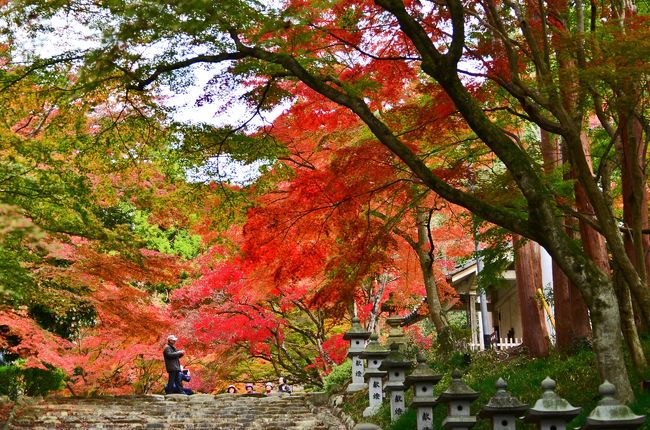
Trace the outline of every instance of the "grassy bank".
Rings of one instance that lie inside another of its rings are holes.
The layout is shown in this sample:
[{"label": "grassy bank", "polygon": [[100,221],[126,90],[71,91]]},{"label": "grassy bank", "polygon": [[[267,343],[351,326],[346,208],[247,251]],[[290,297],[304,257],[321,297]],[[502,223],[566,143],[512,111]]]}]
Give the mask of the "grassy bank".
[{"label": "grassy bank", "polygon": [[[521,401],[531,407],[542,394],[541,381],[548,376],[557,382],[556,392],[573,405],[582,407],[582,413],[570,423],[569,427],[574,428],[582,425],[586,417],[593,409],[599,400],[598,389],[600,382],[596,368],[593,354],[588,345],[584,345],[571,354],[554,354],[545,359],[531,358],[521,351],[502,352],[488,351],[473,354],[468,357],[457,354],[445,360],[430,357],[429,364],[435,372],[444,376],[435,388],[437,396],[448,387],[453,369],[458,368],[463,374],[463,381],[469,386],[480,393],[480,397],[472,403],[472,414],[476,415],[496,392],[495,383],[500,377],[508,382],[507,390]],[[386,401],[379,414],[370,418],[362,418],[362,411],[368,404],[367,391],[346,395],[345,411],[358,422],[372,422],[379,425],[385,430],[411,430],[416,428],[416,419],[415,412],[410,410],[395,423],[390,423],[390,412]],[[636,414],[646,414],[650,412],[650,396],[648,392],[642,392],[640,385],[641,376],[632,372],[631,376],[637,399],[631,406]],[[439,428],[447,413],[445,405],[439,405],[434,410],[434,418],[435,428]],[[480,419],[474,429],[483,430],[491,428],[488,420]],[[517,428],[533,430],[536,426],[519,423]],[[410,390],[407,394],[407,405],[412,395]],[[650,429],[648,422],[641,428]]]}]

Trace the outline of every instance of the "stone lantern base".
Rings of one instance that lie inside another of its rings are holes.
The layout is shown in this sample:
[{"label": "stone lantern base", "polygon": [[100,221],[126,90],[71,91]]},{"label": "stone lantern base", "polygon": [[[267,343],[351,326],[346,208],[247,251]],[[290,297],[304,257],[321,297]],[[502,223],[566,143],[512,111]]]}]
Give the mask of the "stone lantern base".
[{"label": "stone lantern base", "polygon": [[349,383],[346,389],[347,392],[354,392],[363,390],[368,388],[367,384],[365,383]]},{"label": "stone lantern base", "polygon": [[366,408],[363,412],[363,417],[368,417],[376,415],[379,411],[381,407],[381,403],[376,405],[371,405]]}]

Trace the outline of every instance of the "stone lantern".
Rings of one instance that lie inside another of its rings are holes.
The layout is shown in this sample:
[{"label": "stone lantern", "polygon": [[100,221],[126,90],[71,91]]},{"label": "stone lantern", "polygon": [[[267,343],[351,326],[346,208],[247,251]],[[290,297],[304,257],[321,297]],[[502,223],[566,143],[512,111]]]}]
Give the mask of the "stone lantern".
[{"label": "stone lantern", "polygon": [[548,377],[542,381],[541,385],[544,391],[541,398],[537,400],[534,406],[529,410],[528,415],[524,418],[524,422],[533,423],[537,423],[538,430],[566,430],[567,423],[577,416],[581,412],[581,407],[575,407],[555,393],[556,382]]},{"label": "stone lantern", "polygon": [[399,350],[399,345],[393,342],[390,346],[390,353],[382,362],[379,368],[387,373],[388,381],[384,387],[384,391],[386,391],[390,397],[391,419],[393,421],[397,420],[405,411],[406,407],[405,402],[405,388],[404,383],[407,371],[412,367],[412,362],[405,359]]},{"label": "stone lantern", "polygon": [[390,351],[383,348],[378,341],[378,334],[371,334],[370,339],[363,352],[361,352],[360,357],[367,360],[367,366],[364,375],[364,379],[368,384],[369,406],[364,410],[363,415],[365,417],[371,416],[376,414],[381,406],[383,398],[382,380],[386,372],[379,369],[383,359],[388,355]]},{"label": "stone lantern", "polygon": [[398,307],[394,298],[394,294],[392,291],[387,299],[380,307],[380,311],[388,313],[388,318],[386,318],[386,324],[390,327],[386,342],[387,345],[391,345],[395,343],[399,344],[401,351],[406,343],[405,336],[402,327],[402,323],[404,322],[404,318],[397,316]]},{"label": "stone lantern", "polygon": [[593,430],[608,429],[613,430],[636,429],[645,423],[645,416],[635,415],[629,407],[620,403],[615,397],[615,386],[606,380],[604,383],[599,386],[599,392],[602,398],[594,409],[586,419],[586,423],[580,430]]},{"label": "stone lantern", "polygon": [[366,387],[364,380],[364,365],[363,360],[360,355],[364,350],[365,346],[365,342],[370,336],[370,332],[364,331],[360,324],[359,320],[356,316],[352,318],[352,325],[349,331],[344,334],[343,339],[350,341],[350,347],[347,355],[352,361],[352,382],[348,385],[347,390],[349,392],[359,391]]},{"label": "stone lantern", "polygon": [[457,369],[452,372],[452,380],[448,388],[438,398],[438,403],[448,403],[448,412],[447,416],[442,423],[443,428],[453,430],[468,430],[476,424],[476,416],[470,416],[470,404],[479,397],[479,393],[473,390],[464,383],[461,379],[461,372]]},{"label": "stone lantern", "polygon": [[528,406],[522,403],[516,398],[506,391],[507,383],[500,377],[496,382],[497,392],[481,410],[479,414],[480,418],[492,418],[492,430],[516,430],[516,419],[522,416],[528,410]]},{"label": "stone lantern", "polygon": [[404,351],[406,344],[406,338],[403,330],[402,325],[404,318],[397,316],[391,316],[386,319],[386,323],[390,328],[386,340],[387,345],[397,344],[400,350]]},{"label": "stone lantern", "polygon": [[415,409],[417,414],[417,430],[433,430],[433,409],[437,402],[434,391],[434,386],[441,380],[441,375],[435,374],[426,363],[422,354],[418,353],[417,360],[418,364],[411,374],[406,377],[405,386],[408,387],[413,386],[414,396],[410,406]]}]

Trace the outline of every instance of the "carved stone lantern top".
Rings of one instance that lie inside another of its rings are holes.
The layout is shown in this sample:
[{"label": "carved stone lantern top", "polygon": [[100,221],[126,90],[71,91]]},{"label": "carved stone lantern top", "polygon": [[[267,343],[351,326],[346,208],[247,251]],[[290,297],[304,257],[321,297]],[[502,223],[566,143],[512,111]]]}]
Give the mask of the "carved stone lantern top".
[{"label": "carved stone lantern top", "polygon": [[370,340],[363,351],[360,353],[360,357],[366,359],[379,358],[383,358],[389,355],[390,350],[386,349],[379,343],[377,334],[374,333],[370,335]]},{"label": "carved stone lantern top", "polygon": [[496,383],[497,392],[481,410],[478,417],[486,418],[490,418],[496,415],[511,415],[517,417],[521,416],[528,410],[528,406],[506,391],[507,385],[506,381],[501,378],[499,378]]},{"label": "carved stone lantern top", "polygon": [[416,383],[429,383],[434,385],[439,382],[442,377],[441,375],[437,374],[427,365],[426,360],[422,354],[418,352],[417,359],[417,365],[411,374],[406,377],[405,386],[408,387]]},{"label": "carved stone lantern top", "polygon": [[452,401],[466,401],[470,402],[478,398],[480,394],[479,392],[475,391],[465,384],[461,379],[462,373],[456,368],[452,373],[452,379],[448,388],[438,398],[439,402],[446,403]]},{"label": "carved stone lantern top", "polygon": [[629,407],[619,402],[615,397],[616,390],[614,385],[606,381],[599,386],[599,392],[602,398],[594,409],[587,418],[585,424],[581,429],[632,429],[639,428],[645,421],[645,416],[636,415]]},{"label": "carved stone lantern top", "polygon": [[359,320],[356,316],[351,319],[351,327],[343,336],[343,340],[353,340],[357,339],[364,340],[370,338],[371,334],[370,332],[364,330],[361,325]]},{"label": "carved stone lantern top", "polygon": [[388,371],[397,369],[402,370],[407,370],[411,368],[414,364],[409,360],[407,360],[399,350],[399,345],[395,343],[390,344],[390,351],[388,355],[384,359],[379,367],[380,370]]},{"label": "carved stone lantern top", "polygon": [[558,419],[566,422],[570,421],[580,413],[581,407],[575,407],[567,401],[559,396],[555,391],[556,383],[552,378],[546,377],[541,384],[544,391],[541,398],[537,400],[534,406],[530,409],[528,414],[524,420],[526,422],[537,422],[550,419]]}]

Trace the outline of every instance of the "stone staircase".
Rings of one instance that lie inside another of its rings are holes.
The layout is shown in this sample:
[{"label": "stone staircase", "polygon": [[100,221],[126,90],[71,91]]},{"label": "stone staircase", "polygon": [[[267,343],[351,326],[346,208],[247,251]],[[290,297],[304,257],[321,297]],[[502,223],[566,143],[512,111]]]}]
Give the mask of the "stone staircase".
[{"label": "stone staircase", "polygon": [[161,430],[165,429],[212,430],[348,430],[347,426],[325,406],[316,406],[308,394],[284,396],[257,397],[231,394],[211,395],[198,394],[190,396],[175,395],[165,396],[158,395],[130,397],[67,398],[23,399],[14,405],[6,422],[0,425],[1,430],[16,430],[31,429],[35,430],[106,429],[134,429]]}]

